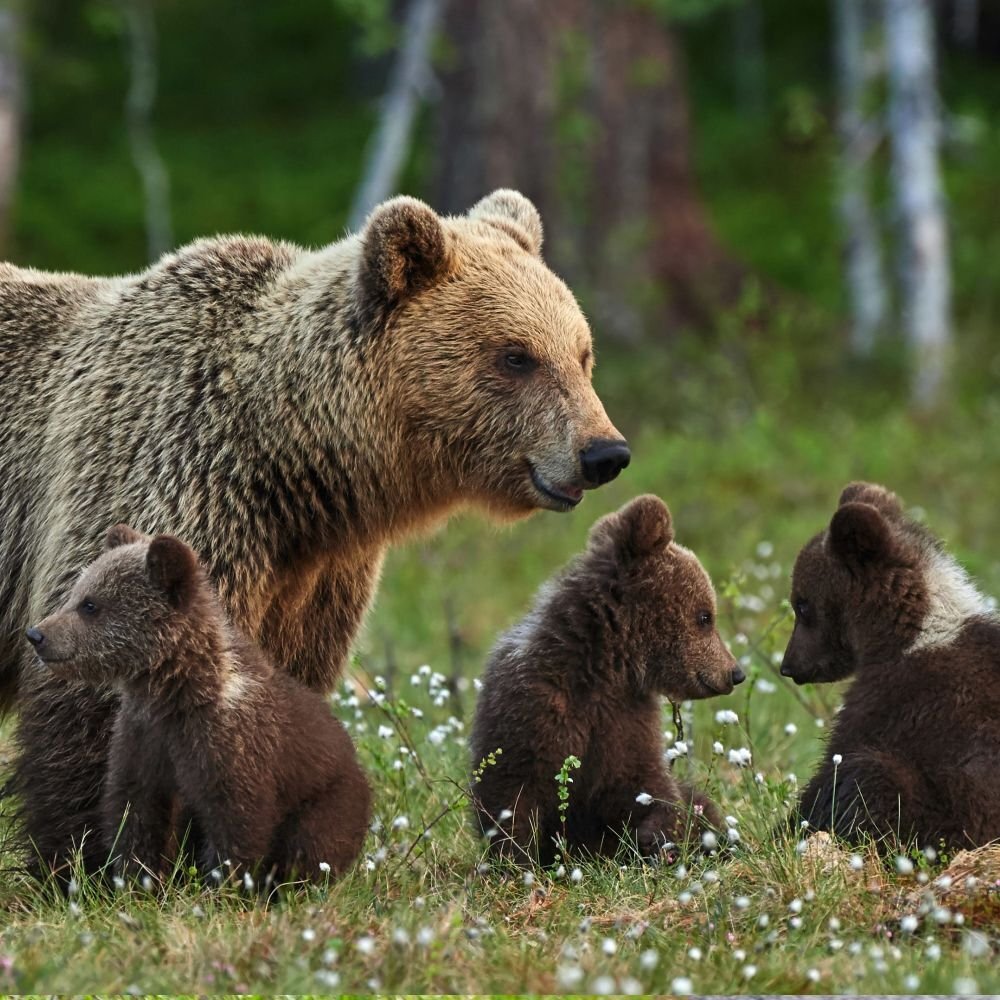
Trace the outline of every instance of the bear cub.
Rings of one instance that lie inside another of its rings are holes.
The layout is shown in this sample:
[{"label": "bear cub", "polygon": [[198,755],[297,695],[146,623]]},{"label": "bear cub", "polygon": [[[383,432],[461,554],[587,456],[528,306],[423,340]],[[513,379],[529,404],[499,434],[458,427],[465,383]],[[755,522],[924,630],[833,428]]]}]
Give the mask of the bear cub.
[{"label": "bear cub", "polygon": [[169,535],[145,536],[122,524],[108,531],[105,552],[81,573],[64,606],[26,633],[41,663],[55,674],[92,685],[114,687],[122,697],[111,740],[101,812],[105,847],[114,853],[116,870],[131,874],[167,871],[179,816],[193,825],[197,863],[207,872],[225,861],[281,879],[319,877],[321,864],[341,874],[360,853],[370,816],[370,789],[347,734],[322,697],[279,670],[230,623],[193,549]]},{"label": "bear cub", "polygon": [[[586,550],[540,590],[532,611],[497,642],[484,673],[471,740],[472,788],[476,818],[492,853],[523,863],[552,864],[558,836],[564,834],[569,848],[613,855],[623,841],[635,843],[643,856],[656,856],[667,844],[697,843],[707,827],[722,827],[719,811],[705,796],[673,778],[664,760],[661,695],[675,702],[730,693],[745,677],[715,627],[716,600],[710,579],[693,552],[675,543],[670,512],[658,497],[646,494],[599,520],[592,528]],[[580,760],[580,769],[567,771],[572,781],[563,825],[556,777],[571,754]]]},{"label": "bear cub", "polygon": [[853,678],[826,743],[824,760],[800,797],[796,818],[813,829],[831,831],[854,843],[871,836],[888,849],[903,844],[952,850],[982,845],[1000,836],[1000,622],[967,575],[927,529],[907,516],[897,496],[875,484],[853,483],[845,488],[828,528],[806,543],[794,565],[791,599],[796,621],[781,671],[799,684]]}]

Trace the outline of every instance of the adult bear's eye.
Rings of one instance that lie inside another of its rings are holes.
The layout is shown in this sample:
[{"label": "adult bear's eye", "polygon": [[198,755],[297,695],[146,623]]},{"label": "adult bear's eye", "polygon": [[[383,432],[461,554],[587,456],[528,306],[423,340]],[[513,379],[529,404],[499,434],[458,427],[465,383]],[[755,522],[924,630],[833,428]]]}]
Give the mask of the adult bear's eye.
[{"label": "adult bear's eye", "polygon": [[713,614],[709,611],[702,611],[697,614],[696,618],[698,626],[702,628],[706,628],[712,625],[713,621]]},{"label": "adult bear's eye", "polygon": [[800,598],[795,601],[793,606],[796,616],[800,621],[808,617],[810,610],[809,602],[806,599]]},{"label": "adult bear's eye", "polygon": [[85,598],[78,606],[78,611],[82,614],[88,616],[92,616],[97,613],[98,609],[95,603],[90,598]]},{"label": "adult bear's eye", "polygon": [[513,374],[522,375],[531,374],[537,367],[537,362],[523,349],[509,348],[504,352],[502,361],[504,369]]}]

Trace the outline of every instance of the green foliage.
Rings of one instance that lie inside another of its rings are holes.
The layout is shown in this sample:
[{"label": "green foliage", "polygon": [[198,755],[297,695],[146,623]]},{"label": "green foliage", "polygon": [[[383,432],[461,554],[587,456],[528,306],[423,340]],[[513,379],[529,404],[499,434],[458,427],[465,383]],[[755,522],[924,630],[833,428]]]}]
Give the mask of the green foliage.
[{"label": "green foliage", "polygon": [[566,815],[569,807],[570,793],[569,785],[573,784],[573,779],[570,775],[571,770],[579,769],[581,765],[580,759],[573,755],[569,755],[565,759],[559,771],[554,777],[557,786],[558,810],[563,831],[565,837]]}]

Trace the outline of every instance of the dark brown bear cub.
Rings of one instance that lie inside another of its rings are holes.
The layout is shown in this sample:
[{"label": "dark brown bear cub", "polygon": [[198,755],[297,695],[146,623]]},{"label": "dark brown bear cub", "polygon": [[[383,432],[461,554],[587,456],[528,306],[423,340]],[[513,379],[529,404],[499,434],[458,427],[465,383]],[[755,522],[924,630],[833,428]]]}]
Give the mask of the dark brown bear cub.
[{"label": "dark brown bear cub", "polygon": [[107,551],[81,574],[63,608],[26,632],[40,660],[56,674],[120,691],[121,702],[111,739],[109,767],[102,803],[103,835],[120,871],[161,873],[167,864],[175,811],[194,820],[199,863],[208,871],[224,861],[284,878],[317,877],[324,866],[342,873],[360,853],[370,815],[370,790],[344,727],[332,716],[323,697],[272,666],[262,653],[230,624],[193,550],[167,534],[150,539],[121,524],[107,534]]},{"label": "dark brown bear cub", "polygon": [[962,569],[926,529],[906,516],[897,497],[880,486],[856,482],[845,489],[828,529],[815,536],[800,552],[793,571],[792,602],[797,621],[784,657],[782,673],[800,683],[835,680],[855,675],[830,733],[823,762],[801,796],[797,816],[814,829],[832,831],[854,842],[870,835],[889,847],[916,842],[919,846],[952,849],[981,845],[1000,837],[1000,622]]},{"label": "dark brown bear cub", "polygon": [[[614,853],[623,841],[636,843],[643,856],[654,856],[665,844],[699,840],[706,825],[719,827],[721,818],[710,800],[674,779],[664,763],[661,694],[676,702],[728,693],[744,677],[715,628],[715,596],[708,576],[693,553],[675,543],[669,510],[657,496],[642,496],[595,523],[586,550],[539,593],[532,612],[498,641],[485,672],[471,740],[473,791],[478,822],[490,841],[490,851],[519,861],[549,864],[555,859],[556,838],[564,833],[567,845],[593,853]],[[580,768],[572,771],[564,828],[556,778],[569,756],[579,758]]]}]

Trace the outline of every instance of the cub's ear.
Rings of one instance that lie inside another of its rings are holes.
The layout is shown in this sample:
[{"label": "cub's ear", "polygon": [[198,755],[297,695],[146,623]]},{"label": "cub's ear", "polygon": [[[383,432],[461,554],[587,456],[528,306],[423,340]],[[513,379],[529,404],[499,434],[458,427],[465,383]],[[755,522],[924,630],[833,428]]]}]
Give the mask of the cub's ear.
[{"label": "cub's ear", "polygon": [[893,492],[878,484],[857,481],[849,484],[842,491],[839,501],[839,506],[854,502],[860,502],[868,504],[876,508],[886,516],[892,518],[901,517],[904,513],[901,501]]},{"label": "cub's ear", "polygon": [[178,538],[164,534],[158,534],[151,540],[146,560],[147,573],[151,582],[165,593],[170,604],[176,607],[181,607],[187,603],[195,592],[198,581],[198,559],[193,550]]},{"label": "cub's ear", "polygon": [[670,511],[661,499],[653,495],[645,495],[632,500],[615,513],[606,516],[598,521],[591,530],[590,537],[592,543],[610,539],[624,555],[635,558],[649,555],[666,548],[675,539]]},{"label": "cub's ear", "polygon": [[881,512],[872,504],[861,502],[849,502],[839,507],[831,521],[829,531],[829,542],[832,552],[846,563],[861,568],[879,562],[884,562],[896,555],[896,547],[891,527]]},{"label": "cub's ear", "polygon": [[105,537],[105,548],[107,550],[141,541],[144,537],[128,525],[124,523],[118,523],[107,530]]},{"label": "cub's ear", "polygon": [[363,295],[370,303],[391,308],[420,291],[432,286],[449,272],[451,258],[447,236],[441,219],[430,207],[417,199],[402,196],[390,200],[377,207],[368,218],[362,238],[362,257],[360,277]]},{"label": "cub's ear", "polygon": [[535,255],[540,255],[543,241],[543,227],[539,213],[531,201],[517,191],[510,189],[498,189],[478,202],[468,213],[469,218],[485,221],[501,230],[511,237],[528,252]]}]

